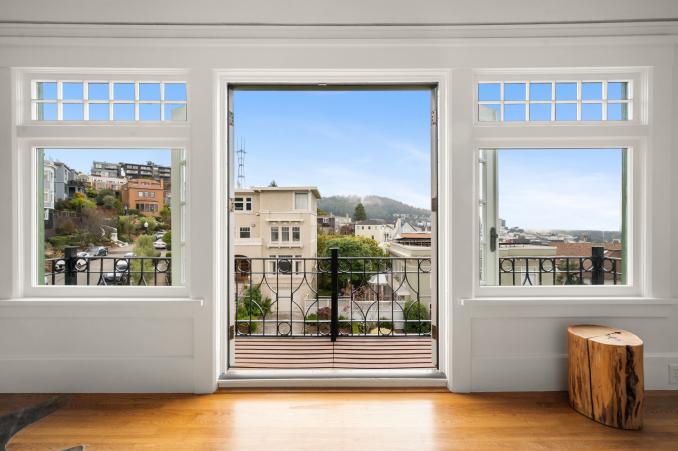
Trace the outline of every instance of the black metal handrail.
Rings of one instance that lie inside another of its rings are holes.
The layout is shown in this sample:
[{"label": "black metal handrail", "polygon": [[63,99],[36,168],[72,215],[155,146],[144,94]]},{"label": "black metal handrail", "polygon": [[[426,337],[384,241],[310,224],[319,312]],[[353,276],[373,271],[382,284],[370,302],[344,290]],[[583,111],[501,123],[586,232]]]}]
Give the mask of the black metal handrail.
[{"label": "black metal handrail", "polygon": [[340,257],[337,249],[332,249],[330,257],[235,257],[236,309],[235,334],[268,337],[326,336],[334,341],[339,336],[385,337],[415,335],[431,336],[431,259],[402,257]]},{"label": "black metal handrail", "polygon": [[63,258],[53,258],[45,260],[45,285],[102,285],[125,286],[166,286],[171,285],[171,257],[139,257],[135,256],[125,257],[101,256],[77,256],[77,247],[67,247]]},{"label": "black metal handrail", "polygon": [[615,285],[623,283],[621,258],[604,256],[604,247],[592,247],[592,255],[588,256],[522,256],[498,257],[498,285],[598,285],[611,284]]}]

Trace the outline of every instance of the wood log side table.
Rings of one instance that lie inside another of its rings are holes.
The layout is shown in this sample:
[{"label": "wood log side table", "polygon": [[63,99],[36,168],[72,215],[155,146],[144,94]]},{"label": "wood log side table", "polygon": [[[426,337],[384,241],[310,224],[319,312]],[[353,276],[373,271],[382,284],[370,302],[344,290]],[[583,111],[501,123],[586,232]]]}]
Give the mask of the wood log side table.
[{"label": "wood log side table", "polygon": [[628,331],[596,325],[574,325],[568,327],[568,346],[569,356],[568,389],[570,405],[577,411],[602,424],[623,429],[642,429],[644,402],[643,343],[641,339]]}]

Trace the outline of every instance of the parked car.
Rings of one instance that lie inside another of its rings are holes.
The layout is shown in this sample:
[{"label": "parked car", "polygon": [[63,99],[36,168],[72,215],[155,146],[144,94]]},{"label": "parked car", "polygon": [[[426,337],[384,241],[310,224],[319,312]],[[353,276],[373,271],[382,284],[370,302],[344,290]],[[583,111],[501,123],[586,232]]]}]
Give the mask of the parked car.
[{"label": "parked car", "polygon": [[158,240],[154,242],[154,248],[157,249],[165,249],[167,248],[167,244],[161,239],[158,239]]},{"label": "parked car", "polygon": [[137,255],[133,252],[128,252],[124,254],[124,258],[129,258],[134,257]]},{"label": "parked car", "polygon": [[155,233],[155,237],[157,241],[158,240],[162,239],[167,232],[165,231],[158,231]]},{"label": "parked car", "polygon": [[104,256],[108,255],[108,249],[103,246],[94,246],[85,251],[78,252],[76,255],[80,258],[86,258]]},{"label": "parked car", "polygon": [[129,277],[128,273],[124,272],[116,272],[114,273],[110,272],[108,273],[104,273],[100,279],[97,285],[129,285]]}]

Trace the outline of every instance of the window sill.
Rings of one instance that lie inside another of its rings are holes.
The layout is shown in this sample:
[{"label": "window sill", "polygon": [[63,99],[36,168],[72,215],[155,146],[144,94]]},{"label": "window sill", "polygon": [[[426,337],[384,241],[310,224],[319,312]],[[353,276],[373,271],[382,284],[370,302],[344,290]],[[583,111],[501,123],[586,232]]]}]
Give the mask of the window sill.
[{"label": "window sill", "polygon": [[167,303],[175,305],[189,305],[197,307],[204,307],[204,300],[200,299],[180,298],[142,298],[132,297],[116,298],[112,297],[82,298],[71,297],[67,298],[39,297],[25,297],[23,298],[17,298],[0,300],[0,307],[35,306],[35,307],[44,306],[62,305],[67,306],[100,306],[123,305],[156,305],[160,303]]},{"label": "window sill", "polygon": [[462,307],[479,306],[496,306],[521,305],[530,306],[595,305],[678,305],[678,299],[674,298],[632,297],[615,297],[611,296],[599,297],[590,296],[528,297],[481,297],[461,299],[459,303]]}]

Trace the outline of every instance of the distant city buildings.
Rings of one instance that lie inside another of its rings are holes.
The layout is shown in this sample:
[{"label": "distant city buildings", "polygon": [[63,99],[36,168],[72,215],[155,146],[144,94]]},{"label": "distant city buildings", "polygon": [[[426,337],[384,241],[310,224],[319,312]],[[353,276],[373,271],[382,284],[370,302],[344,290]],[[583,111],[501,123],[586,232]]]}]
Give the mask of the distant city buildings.
[{"label": "distant city buildings", "polygon": [[118,162],[120,163],[114,163],[99,161],[93,161],[91,166],[90,175],[94,176],[114,178],[124,177],[133,178],[144,178],[163,179],[167,185],[171,179],[171,167],[158,165],[150,161],[145,164]]}]

